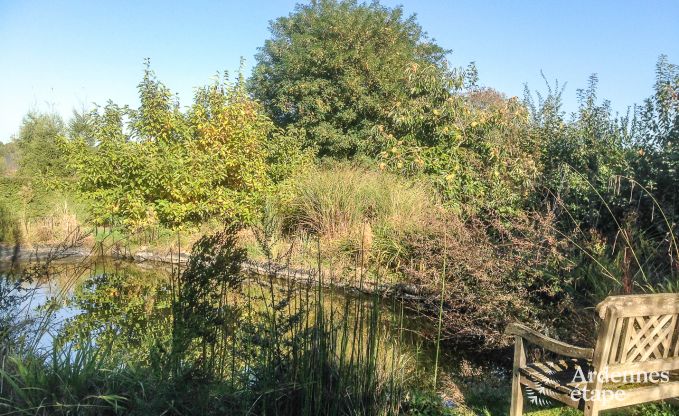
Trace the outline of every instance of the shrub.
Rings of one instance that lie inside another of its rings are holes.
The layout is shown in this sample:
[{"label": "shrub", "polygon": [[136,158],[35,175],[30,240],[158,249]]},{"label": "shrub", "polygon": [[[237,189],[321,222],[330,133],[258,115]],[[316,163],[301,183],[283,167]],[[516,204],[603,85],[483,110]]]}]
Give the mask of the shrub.
[{"label": "shrub", "polygon": [[158,225],[173,227],[199,223],[214,217],[246,219],[251,218],[257,202],[268,183],[266,167],[266,140],[272,126],[258,104],[246,96],[242,80],[234,84],[219,80],[196,91],[193,104],[188,111],[182,113],[167,87],[158,81],[148,66],[139,88],[141,106],[135,110],[110,103],[103,108],[92,113],[95,138],[95,147],[80,139],[67,143],[72,165],[78,171],[80,188],[90,203],[94,223],[100,225],[121,225],[132,230]]},{"label": "shrub", "polygon": [[66,237],[82,223],[84,209],[81,203],[77,202],[73,191],[64,186],[61,190],[48,187],[40,180],[34,180],[18,177],[5,177],[0,179],[0,242],[8,243],[34,244],[39,243],[57,243]]},{"label": "shrub", "polygon": [[408,281],[422,286],[427,295],[419,307],[431,321],[437,321],[438,311],[442,306],[442,339],[448,343],[479,350],[500,348],[507,345],[508,340],[502,335],[506,325],[515,320],[529,322],[538,327],[554,322],[568,305],[568,299],[558,281],[548,273],[559,257],[558,242],[551,233],[550,219],[536,215],[515,217],[510,219],[496,218],[484,222],[474,218],[464,221],[448,212],[430,219],[426,226],[402,234],[399,238],[402,249],[393,264],[398,272]]}]

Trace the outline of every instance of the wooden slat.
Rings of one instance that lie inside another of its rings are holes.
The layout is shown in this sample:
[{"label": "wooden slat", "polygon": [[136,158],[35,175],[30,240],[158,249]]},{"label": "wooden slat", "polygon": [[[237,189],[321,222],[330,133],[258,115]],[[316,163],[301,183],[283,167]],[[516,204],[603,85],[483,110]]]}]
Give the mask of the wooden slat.
[{"label": "wooden slat", "polygon": [[578,369],[582,370],[584,376],[586,377],[591,367],[591,363],[587,360],[575,359],[563,360],[553,362],[537,362],[531,363],[521,369],[522,379],[529,379],[541,383],[544,387],[548,387],[566,394],[570,394],[575,388],[582,388],[586,386],[586,381],[574,383],[573,380]]},{"label": "wooden slat", "polygon": [[[657,349],[658,345],[666,340],[668,336],[672,335],[667,333],[671,330],[671,327],[667,327],[667,323],[672,320],[672,316],[668,315],[660,321],[660,323],[652,332],[648,337],[649,341],[649,346],[646,351],[641,357],[640,361],[644,361],[649,358],[651,354],[655,354]],[[658,354],[653,356],[656,358],[661,358],[661,354]],[[653,338],[657,335],[657,339]]]},{"label": "wooden slat", "polygon": [[649,294],[643,295],[610,296],[597,305],[596,309],[601,319],[604,319],[607,309],[614,308],[618,309],[621,317],[636,316],[644,316],[658,314],[674,314],[679,313],[679,294]]},{"label": "wooden slat", "polygon": [[506,334],[518,336],[531,343],[546,349],[552,352],[568,357],[587,359],[591,359],[594,351],[590,348],[583,348],[571,345],[554,339],[541,334],[521,324],[514,323],[508,326],[505,332]]},{"label": "wooden slat", "polygon": [[619,400],[612,400],[601,402],[601,410],[618,408],[643,403],[647,403],[662,400],[679,396],[679,382],[674,382],[672,383],[665,383],[652,386],[628,390],[624,390],[624,396]]},{"label": "wooden slat", "polygon": [[666,358],[669,356],[669,352],[671,347],[671,343],[674,338],[677,318],[677,314],[673,314],[672,317],[669,328],[669,333],[665,340],[663,344],[663,349],[662,358]]},{"label": "wooden slat", "polygon": [[[661,316],[650,317],[643,329],[644,332],[640,331],[634,343],[634,348],[627,357],[627,361],[630,362],[636,361],[636,356],[641,356],[640,361],[643,361],[649,357],[651,353],[653,353],[657,345],[655,337],[657,336],[658,340],[662,341],[662,336],[661,332],[665,329],[667,323],[671,318],[670,314],[669,315]],[[648,332],[652,325],[655,325],[649,334]]]},{"label": "wooden slat", "polygon": [[526,366],[526,357],[523,340],[520,336],[515,336],[515,344],[513,366],[512,396],[510,408],[510,416],[521,416],[523,412],[523,395],[521,386],[523,377],[521,376],[520,369]]},{"label": "wooden slat", "polygon": [[674,315],[670,315],[668,321],[663,327],[663,332],[660,337],[660,341],[654,349],[653,354],[654,358],[666,358],[668,355],[668,347],[674,335],[674,323],[676,318],[676,314]]},{"label": "wooden slat", "polygon": [[608,367],[609,373],[625,374],[634,374],[665,371],[670,371],[679,370],[679,357],[669,357],[665,359],[659,359],[642,362],[641,361],[610,365]]},{"label": "wooden slat", "polygon": [[638,304],[631,304],[621,305],[621,317],[636,316],[642,316],[674,314],[679,313],[679,301],[661,300],[655,300],[649,299],[646,303]]},{"label": "wooden slat", "polygon": [[614,339],[611,346],[611,352],[608,361],[609,364],[615,364],[618,356],[618,352],[621,346],[619,345],[621,336],[623,331],[622,329],[624,318],[616,319],[616,323],[615,334]]},{"label": "wooden slat", "polygon": [[630,348],[630,342],[635,333],[634,330],[634,318],[623,318],[626,320],[627,324],[625,332],[625,340],[622,347],[620,354],[620,363],[627,363],[627,355]]},{"label": "wooden slat", "polygon": [[[610,355],[611,345],[615,325],[613,321],[619,316],[619,311],[617,307],[606,308],[604,319],[598,330],[597,341],[592,361],[594,370],[598,375],[606,366],[606,358]],[[586,401],[584,410],[586,415],[597,415],[601,407],[601,403],[597,401]],[[600,391],[603,383],[597,376],[587,385],[587,389],[593,392]]]},{"label": "wooden slat", "polygon": [[649,320],[644,321],[643,317],[639,317],[629,318],[636,321],[640,328],[638,332],[635,332],[634,337],[630,342],[630,349],[625,359],[626,362],[633,362],[638,355],[643,354],[646,343],[643,343],[644,339],[647,339],[648,330],[656,324],[658,317],[656,316],[652,316],[647,318]]}]

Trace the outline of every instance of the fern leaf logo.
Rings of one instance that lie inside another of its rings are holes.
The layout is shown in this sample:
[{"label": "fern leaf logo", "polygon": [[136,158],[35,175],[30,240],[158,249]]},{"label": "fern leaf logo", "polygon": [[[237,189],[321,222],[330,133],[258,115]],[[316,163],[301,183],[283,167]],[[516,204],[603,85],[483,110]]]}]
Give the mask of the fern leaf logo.
[{"label": "fern leaf logo", "polygon": [[[528,387],[526,389],[526,394],[529,402],[535,406],[544,407],[552,406],[552,402],[545,396],[546,391],[544,386],[539,386],[536,390]],[[540,384],[539,382],[535,384]]]},{"label": "fern leaf logo", "polygon": [[[540,380],[535,380],[536,388],[526,387],[526,395],[530,403],[536,406],[541,407],[547,407],[553,405],[553,403],[547,396],[547,392],[546,388]],[[554,374],[554,370],[546,372],[548,377]]]}]

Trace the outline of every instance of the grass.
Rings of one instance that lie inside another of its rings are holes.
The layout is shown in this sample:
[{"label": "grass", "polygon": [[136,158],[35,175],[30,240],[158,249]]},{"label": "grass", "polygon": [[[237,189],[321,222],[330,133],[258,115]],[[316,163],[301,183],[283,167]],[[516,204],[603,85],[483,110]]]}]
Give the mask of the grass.
[{"label": "grass", "polygon": [[0,373],[5,385],[4,399],[0,403],[0,407],[21,414],[59,414],[80,413],[81,409],[93,414],[111,409],[116,410],[125,399],[123,396],[107,393],[114,389],[113,383],[117,376],[116,370],[106,369],[107,351],[87,344],[74,348],[72,343],[60,348],[55,346],[49,358],[30,354],[9,357]]},{"label": "grass", "polygon": [[395,175],[366,168],[340,164],[331,167],[319,168],[300,177],[294,177],[281,187],[279,211],[284,228],[291,229],[306,229],[318,235],[338,236],[354,231],[360,231],[362,224],[366,221],[391,224],[395,227],[407,227],[417,223],[420,218],[433,208],[432,194],[424,185],[401,178]]},{"label": "grass", "polygon": [[[604,413],[607,416],[676,416],[679,412],[678,408],[665,404],[649,404],[645,405],[635,406],[629,408],[609,411]],[[584,413],[575,409],[564,407],[560,407],[558,408],[538,410],[526,413],[526,416],[579,416]]]},{"label": "grass", "polygon": [[[674,292],[678,291],[676,260],[679,256],[679,249],[675,234],[677,229],[651,192],[641,184],[632,178],[621,176],[615,177],[613,183],[618,184],[622,181],[628,182],[632,190],[637,189],[639,201],[645,196],[651,201],[655,218],[650,221],[651,225],[645,228],[639,226],[638,213],[634,208],[622,218],[618,218],[609,202],[585,176],[568,166],[569,170],[583,181],[596,195],[609,222],[615,225],[613,237],[591,230],[581,230],[577,224],[572,224],[573,230],[568,234],[560,230],[556,230],[560,237],[572,247],[570,262],[575,266],[571,272],[573,277],[572,288],[574,293],[579,293],[583,302],[594,305],[612,294],[651,293]],[[574,221],[571,212],[556,198],[559,208],[565,211],[565,217]],[[632,202],[632,193],[628,198]]]},{"label": "grass", "polygon": [[437,208],[433,192],[424,184],[374,169],[343,164],[319,167],[301,176],[292,178],[280,185],[272,201],[270,215],[276,218],[279,233],[289,238],[310,235],[320,239],[325,250],[324,257],[342,259],[347,266],[353,265],[356,256],[362,249],[366,260],[393,257],[393,252],[398,250],[399,242],[390,238],[408,230],[414,230],[424,225]]}]

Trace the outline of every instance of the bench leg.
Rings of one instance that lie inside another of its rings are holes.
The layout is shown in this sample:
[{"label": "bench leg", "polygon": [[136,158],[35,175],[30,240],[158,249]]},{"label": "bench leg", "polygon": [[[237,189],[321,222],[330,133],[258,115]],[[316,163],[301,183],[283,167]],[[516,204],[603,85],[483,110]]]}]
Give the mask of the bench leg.
[{"label": "bench leg", "polygon": [[510,412],[510,416],[523,416],[523,411],[524,399],[523,394],[522,387],[520,383],[520,376],[514,374],[512,385],[512,391]]},{"label": "bench leg", "polygon": [[[600,401],[590,400],[585,402],[584,411],[584,416],[598,416],[600,411]],[[588,387],[590,391],[596,396],[598,396],[595,392],[600,392],[604,385],[598,381],[592,384],[592,382]]]},{"label": "bench leg", "polygon": [[521,383],[520,382],[520,376],[519,369],[526,365],[526,356],[523,343],[523,339],[519,336],[515,336],[515,344],[513,368],[512,387],[512,392],[510,412],[510,416],[523,416],[523,407],[524,401]]},{"label": "bench leg", "polygon": [[598,416],[599,414],[598,406],[597,404],[590,401],[585,404],[584,415],[587,416]]}]

